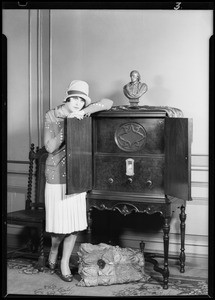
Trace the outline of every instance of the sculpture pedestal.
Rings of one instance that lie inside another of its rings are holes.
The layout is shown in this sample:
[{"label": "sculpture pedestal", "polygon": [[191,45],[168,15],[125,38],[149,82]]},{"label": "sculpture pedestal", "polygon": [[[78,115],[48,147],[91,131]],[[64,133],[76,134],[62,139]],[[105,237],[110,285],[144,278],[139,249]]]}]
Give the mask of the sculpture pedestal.
[{"label": "sculpture pedestal", "polygon": [[129,99],[130,107],[135,108],[139,107],[138,106],[139,100],[139,98],[135,98],[137,99]]}]

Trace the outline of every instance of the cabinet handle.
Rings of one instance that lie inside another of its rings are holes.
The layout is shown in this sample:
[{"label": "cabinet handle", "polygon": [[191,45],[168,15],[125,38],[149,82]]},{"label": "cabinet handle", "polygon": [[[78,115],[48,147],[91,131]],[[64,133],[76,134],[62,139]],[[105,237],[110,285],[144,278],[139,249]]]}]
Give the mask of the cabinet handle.
[{"label": "cabinet handle", "polygon": [[133,181],[133,179],[129,177],[128,180],[129,183],[131,184]]},{"label": "cabinet handle", "polygon": [[112,178],[109,178],[108,181],[111,185],[114,181]]},{"label": "cabinet handle", "polygon": [[151,180],[147,180],[146,183],[146,184],[148,188],[152,186],[152,181]]}]

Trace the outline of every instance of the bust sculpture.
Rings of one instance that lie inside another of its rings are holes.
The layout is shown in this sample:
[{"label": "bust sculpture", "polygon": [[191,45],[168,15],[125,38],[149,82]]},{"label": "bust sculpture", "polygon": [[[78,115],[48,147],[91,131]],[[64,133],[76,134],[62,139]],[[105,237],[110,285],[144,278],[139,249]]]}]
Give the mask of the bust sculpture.
[{"label": "bust sculpture", "polygon": [[130,105],[132,107],[137,107],[139,102],[139,98],[148,90],[148,88],[147,84],[143,83],[140,82],[141,79],[140,74],[138,71],[134,70],[130,72],[130,75],[131,81],[123,87],[123,91],[125,96],[129,99]]}]

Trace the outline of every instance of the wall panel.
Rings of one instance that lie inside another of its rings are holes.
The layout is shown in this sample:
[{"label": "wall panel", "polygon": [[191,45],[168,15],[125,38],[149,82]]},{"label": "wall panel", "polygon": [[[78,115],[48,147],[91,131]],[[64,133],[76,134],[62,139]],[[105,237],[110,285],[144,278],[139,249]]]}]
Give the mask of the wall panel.
[{"label": "wall panel", "polygon": [[7,147],[9,160],[25,160],[28,155],[29,143],[29,59],[29,41],[28,37],[29,29],[29,15],[28,10],[18,11],[20,10],[3,10],[3,33],[6,35],[8,48],[7,50],[8,62],[7,61],[8,69],[7,67],[8,76],[7,80],[8,84],[7,89],[8,93],[7,97],[8,101],[7,105],[8,113],[7,117],[8,139]]}]

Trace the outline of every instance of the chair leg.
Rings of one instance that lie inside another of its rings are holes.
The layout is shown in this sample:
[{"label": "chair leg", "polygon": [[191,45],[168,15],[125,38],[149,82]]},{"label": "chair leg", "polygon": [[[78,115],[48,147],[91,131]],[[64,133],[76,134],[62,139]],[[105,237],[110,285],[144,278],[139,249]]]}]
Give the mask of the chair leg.
[{"label": "chair leg", "polygon": [[37,229],[33,227],[30,227],[28,228],[29,232],[29,239],[27,243],[27,247],[29,251],[30,252],[34,253],[38,252],[38,246],[39,242],[38,237],[38,233]]},{"label": "chair leg", "polygon": [[40,234],[40,243],[39,252],[40,254],[38,260],[38,269],[39,271],[43,271],[45,266],[45,262],[44,247],[44,229],[42,226]]}]

